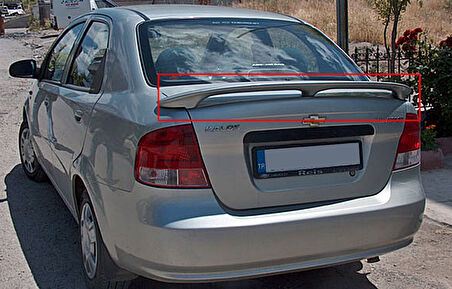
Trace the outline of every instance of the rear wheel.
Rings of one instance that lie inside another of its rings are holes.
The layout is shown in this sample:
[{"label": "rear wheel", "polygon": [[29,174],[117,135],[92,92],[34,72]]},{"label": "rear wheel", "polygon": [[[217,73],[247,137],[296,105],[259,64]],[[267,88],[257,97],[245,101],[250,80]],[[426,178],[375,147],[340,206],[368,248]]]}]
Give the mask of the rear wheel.
[{"label": "rear wheel", "polygon": [[24,121],[21,126],[19,132],[19,149],[22,167],[26,175],[31,179],[37,182],[42,182],[47,180],[47,177],[44,171],[40,165],[35,154],[31,139],[31,135],[30,130],[26,121]]},{"label": "rear wheel", "polygon": [[127,289],[131,283],[131,279],[125,278],[118,278],[120,275],[115,273],[122,269],[116,267],[111,259],[100,234],[93,208],[86,191],[86,189],[83,193],[80,209],[80,217],[79,221],[81,250],[84,275],[85,282],[88,288],[93,289]]}]

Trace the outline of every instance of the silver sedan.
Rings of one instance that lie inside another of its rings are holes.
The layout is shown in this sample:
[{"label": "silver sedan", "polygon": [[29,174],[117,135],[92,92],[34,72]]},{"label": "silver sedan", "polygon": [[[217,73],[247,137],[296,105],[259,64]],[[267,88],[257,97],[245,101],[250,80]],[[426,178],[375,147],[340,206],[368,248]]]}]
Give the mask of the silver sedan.
[{"label": "silver sedan", "polygon": [[56,40],[39,69],[33,60],[19,61],[10,67],[10,75],[37,79],[24,104],[19,143],[23,168],[28,177],[37,181],[50,180],[79,224],[85,278],[89,288],[125,288],[136,275],[172,282],[201,282],[253,277],[326,266],[377,256],[409,245],[422,220],[425,200],[419,172],[420,141],[418,115],[413,105],[405,100],[412,90],[401,84],[370,81],[345,53],[315,27],[293,17],[251,10],[202,6],[170,6],[150,5],[97,10],[75,19]]}]

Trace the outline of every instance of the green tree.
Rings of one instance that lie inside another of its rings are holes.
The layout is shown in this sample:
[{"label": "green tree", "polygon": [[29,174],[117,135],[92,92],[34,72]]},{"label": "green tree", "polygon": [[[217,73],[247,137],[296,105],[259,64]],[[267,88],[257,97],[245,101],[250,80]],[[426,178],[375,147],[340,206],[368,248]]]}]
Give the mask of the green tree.
[{"label": "green tree", "polygon": [[[381,21],[383,21],[384,27],[384,45],[389,58],[390,57],[390,66],[389,68],[391,73],[395,73],[395,59],[396,55],[394,52],[390,55],[390,51],[396,51],[396,46],[398,25],[403,13],[405,12],[408,5],[411,4],[412,0],[367,0],[371,6],[377,13]],[[387,39],[388,30],[391,23],[392,22],[391,40],[389,46]],[[422,0],[414,0],[417,1],[422,7]]]}]

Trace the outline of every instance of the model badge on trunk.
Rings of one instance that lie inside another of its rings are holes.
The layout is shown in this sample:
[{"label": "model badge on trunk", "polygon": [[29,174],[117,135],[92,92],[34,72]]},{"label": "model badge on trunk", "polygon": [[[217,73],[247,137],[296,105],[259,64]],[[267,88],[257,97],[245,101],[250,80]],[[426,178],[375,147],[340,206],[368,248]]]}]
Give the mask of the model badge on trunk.
[{"label": "model badge on trunk", "polygon": [[240,126],[239,124],[234,124],[236,125],[230,125],[224,126],[220,125],[212,126],[206,126],[205,128],[205,132],[218,132],[233,131],[238,130]]},{"label": "model badge on trunk", "polygon": [[309,115],[309,117],[303,119],[303,124],[308,125],[312,127],[321,126],[319,125],[325,123],[325,121],[322,121],[326,119],[326,117],[321,117],[318,115]]}]

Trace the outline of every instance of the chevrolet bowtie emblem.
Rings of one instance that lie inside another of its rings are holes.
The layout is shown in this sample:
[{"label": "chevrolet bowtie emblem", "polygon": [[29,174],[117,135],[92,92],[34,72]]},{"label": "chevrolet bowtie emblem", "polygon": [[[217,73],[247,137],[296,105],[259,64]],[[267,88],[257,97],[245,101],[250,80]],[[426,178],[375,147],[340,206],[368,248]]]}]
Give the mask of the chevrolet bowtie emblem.
[{"label": "chevrolet bowtie emblem", "polygon": [[303,119],[303,124],[304,124],[308,125],[312,127],[321,126],[319,125],[325,123],[324,119],[325,120],[326,119],[325,117],[321,117],[318,115],[311,115],[308,117]]}]

